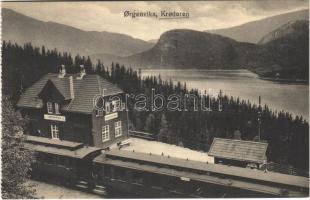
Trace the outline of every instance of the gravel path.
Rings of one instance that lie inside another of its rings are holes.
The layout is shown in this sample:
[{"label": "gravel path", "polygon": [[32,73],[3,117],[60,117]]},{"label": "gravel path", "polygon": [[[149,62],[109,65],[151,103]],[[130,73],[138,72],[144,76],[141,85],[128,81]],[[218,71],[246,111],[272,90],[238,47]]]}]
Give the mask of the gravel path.
[{"label": "gravel path", "polygon": [[48,183],[31,180],[29,180],[29,183],[36,184],[35,189],[36,189],[36,193],[38,198],[53,199],[91,199],[104,198],[104,196],[101,196],[93,193],[89,193],[77,190],[77,189],[68,188],[63,186],[51,184]]}]

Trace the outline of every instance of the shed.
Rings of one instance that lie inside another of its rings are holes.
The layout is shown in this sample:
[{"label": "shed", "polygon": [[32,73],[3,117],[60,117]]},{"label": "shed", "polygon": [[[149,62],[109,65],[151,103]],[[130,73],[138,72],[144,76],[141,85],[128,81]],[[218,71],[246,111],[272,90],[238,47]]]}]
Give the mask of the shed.
[{"label": "shed", "polygon": [[213,142],[208,153],[209,156],[213,156],[215,163],[219,163],[231,165],[235,165],[243,167],[249,166],[249,164],[256,164],[257,167],[262,164],[267,162],[266,154],[268,143],[263,142],[259,142],[240,140],[232,139],[214,138]]}]

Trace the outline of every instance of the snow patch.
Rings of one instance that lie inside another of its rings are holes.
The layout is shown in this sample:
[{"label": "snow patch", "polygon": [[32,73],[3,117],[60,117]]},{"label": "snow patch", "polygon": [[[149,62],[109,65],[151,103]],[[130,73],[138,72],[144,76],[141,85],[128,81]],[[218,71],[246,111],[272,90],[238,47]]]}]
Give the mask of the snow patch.
[{"label": "snow patch", "polygon": [[134,150],[136,152],[144,153],[148,154],[151,153],[156,155],[160,155],[164,154],[164,156],[168,156],[182,159],[186,159],[194,161],[206,162],[210,163],[214,163],[214,158],[210,156],[209,157],[207,153],[197,151],[182,147],[170,144],[168,144],[156,141],[152,141],[136,138],[130,138],[126,140],[121,143],[128,143],[130,144],[123,147],[122,146],[122,150],[130,151]]}]

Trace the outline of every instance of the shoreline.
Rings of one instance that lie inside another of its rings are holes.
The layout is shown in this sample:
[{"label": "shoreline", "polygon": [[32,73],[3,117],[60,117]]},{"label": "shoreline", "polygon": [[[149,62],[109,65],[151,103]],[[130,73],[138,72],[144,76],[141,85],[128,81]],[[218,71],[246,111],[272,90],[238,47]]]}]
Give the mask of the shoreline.
[{"label": "shoreline", "polygon": [[293,79],[284,79],[278,78],[266,77],[258,76],[259,79],[269,81],[280,83],[285,83],[289,84],[293,83],[294,84],[309,85],[309,80],[305,80]]},{"label": "shoreline", "polygon": [[200,69],[194,68],[190,69],[190,68],[181,69],[177,69],[169,68],[163,69],[153,68],[155,69],[149,68],[144,68],[146,69],[141,69],[142,72],[153,71],[163,71],[161,70],[170,71],[205,71],[216,72],[220,71],[227,72],[250,72],[256,75],[258,79],[263,80],[270,81],[278,83],[296,84],[305,85],[309,85],[309,80],[293,79],[287,79],[268,77],[264,77],[250,70],[242,68],[236,69]]}]

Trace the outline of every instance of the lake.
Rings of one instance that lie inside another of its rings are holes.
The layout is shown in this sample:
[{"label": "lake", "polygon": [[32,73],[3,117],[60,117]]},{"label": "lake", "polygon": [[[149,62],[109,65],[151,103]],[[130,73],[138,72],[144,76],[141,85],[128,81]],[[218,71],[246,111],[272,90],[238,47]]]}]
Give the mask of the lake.
[{"label": "lake", "polygon": [[195,88],[215,94],[221,89],[223,93],[229,96],[240,97],[240,99],[249,100],[258,104],[259,95],[262,99],[262,104],[267,104],[271,109],[288,111],[294,115],[300,115],[309,122],[309,86],[307,85],[287,83],[280,83],[259,79],[257,75],[247,70],[170,70],[162,69],[154,70],[148,69],[146,70],[142,70],[142,77],[153,75],[156,76],[160,75],[163,80],[167,80],[171,79],[175,82],[179,81],[186,84],[188,89]]}]

